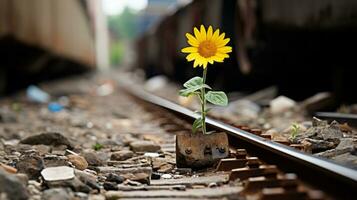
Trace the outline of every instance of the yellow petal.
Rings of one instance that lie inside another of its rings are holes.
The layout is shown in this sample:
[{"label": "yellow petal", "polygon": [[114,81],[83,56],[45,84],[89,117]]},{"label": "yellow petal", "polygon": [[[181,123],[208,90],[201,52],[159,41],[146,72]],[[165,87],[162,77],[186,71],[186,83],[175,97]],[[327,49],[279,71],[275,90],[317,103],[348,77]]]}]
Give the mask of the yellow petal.
[{"label": "yellow petal", "polygon": [[218,51],[220,53],[228,53],[232,52],[232,47],[228,46],[225,46],[223,47],[218,48],[217,52]]},{"label": "yellow petal", "polygon": [[198,42],[199,42],[203,41],[201,35],[200,31],[195,27],[194,30],[194,34]]},{"label": "yellow petal", "polygon": [[201,35],[202,39],[201,37],[202,40],[206,40],[206,31],[204,26],[202,25],[201,24],[200,31]]},{"label": "yellow petal", "polygon": [[213,59],[215,62],[223,62],[224,58],[216,56],[214,56]]},{"label": "yellow petal", "polygon": [[224,59],[224,55],[219,53],[217,53],[216,52],[215,57],[220,59]]},{"label": "yellow petal", "polygon": [[209,26],[207,33],[207,40],[210,40],[212,38],[213,32],[212,26]]},{"label": "yellow petal", "polygon": [[211,57],[206,60],[211,64],[215,63],[214,62],[214,57]]},{"label": "yellow petal", "polygon": [[217,39],[219,35],[219,29],[217,29],[214,33],[212,37],[213,42],[214,41],[217,40]]},{"label": "yellow petal", "polygon": [[225,33],[222,33],[217,39],[217,41],[220,41],[224,39],[225,35]]},{"label": "yellow petal", "polygon": [[191,46],[198,47],[199,44],[196,38],[190,34],[188,33],[186,33],[186,36],[188,40],[188,42]]},{"label": "yellow petal", "polygon": [[199,64],[198,60],[196,59],[194,62],[194,68],[196,68]]},{"label": "yellow petal", "polygon": [[187,56],[186,57],[187,61],[191,61],[196,59],[198,57],[198,53],[192,53]]},{"label": "yellow petal", "polygon": [[222,47],[226,45],[230,40],[230,38],[227,38],[221,41],[218,41],[218,47]]},{"label": "yellow petal", "polygon": [[206,68],[208,63],[207,60],[204,60],[203,64],[203,68]]},{"label": "yellow petal", "polygon": [[194,53],[198,52],[198,48],[196,47],[186,47],[182,49],[181,52],[186,53]]},{"label": "yellow petal", "polygon": [[229,55],[224,53],[218,53],[214,56],[216,56],[221,59],[228,58],[229,58]]}]

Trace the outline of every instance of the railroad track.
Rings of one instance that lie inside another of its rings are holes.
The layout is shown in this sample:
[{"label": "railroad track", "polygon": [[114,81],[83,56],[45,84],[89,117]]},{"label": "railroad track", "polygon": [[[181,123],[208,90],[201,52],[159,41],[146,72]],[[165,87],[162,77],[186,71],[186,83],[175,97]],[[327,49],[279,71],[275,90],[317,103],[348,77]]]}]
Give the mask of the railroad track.
[{"label": "railroad track", "polygon": [[[239,179],[242,183],[244,187],[242,194],[246,196],[254,195],[261,199],[354,199],[357,194],[357,172],[354,170],[329,161],[324,159],[315,157],[278,143],[269,140],[261,136],[261,130],[253,129],[246,127],[235,127],[220,121],[215,120],[211,118],[207,118],[207,125],[211,130],[222,131],[228,134],[230,146],[230,157],[226,159],[221,160],[215,171],[229,171],[231,181]],[[191,124],[195,118],[199,117],[198,114],[184,107],[145,91],[141,87],[134,84],[127,84],[129,81],[120,81],[120,85],[132,96],[142,104],[144,104],[148,111],[157,114],[157,119],[166,121],[162,125],[169,132],[189,131]]]}]

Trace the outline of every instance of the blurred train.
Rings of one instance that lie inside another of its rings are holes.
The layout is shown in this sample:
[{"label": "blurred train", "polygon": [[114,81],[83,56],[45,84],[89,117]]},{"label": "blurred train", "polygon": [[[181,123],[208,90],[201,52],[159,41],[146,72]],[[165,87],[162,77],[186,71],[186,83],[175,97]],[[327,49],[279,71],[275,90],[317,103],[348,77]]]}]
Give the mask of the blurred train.
[{"label": "blurred train", "polygon": [[95,43],[96,35],[96,19],[101,14],[96,7],[101,1],[93,0],[63,0],[59,1],[37,0],[31,0],[27,1],[19,0],[0,0],[0,95],[5,94],[10,94],[31,84],[35,84],[41,81],[48,80],[74,74],[85,72],[95,68],[97,63]]},{"label": "blurred train", "polygon": [[354,78],[357,74],[357,63],[354,50],[357,38],[357,1],[352,0],[223,0],[194,0],[189,4],[170,12],[148,31],[137,40],[136,47],[138,53],[137,66],[145,71],[148,78],[153,76],[162,74],[180,83],[195,75],[200,75],[202,70],[192,69],[192,63],[186,62],[185,55],[179,50],[188,45],[185,36],[185,32],[193,33],[193,27],[198,27],[202,24],[212,26],[219,29],[232,39],[229,44],[233,49],[230,58],[223,63],[215,63],[214,66],[209,66],[208,79],[215,88],[223,89],[227,92],[236,91],[252,92],[265,87],[273,85],[278,86],[279,93],[290,97],[296,100],[301,100],[321,91],[331,91],[335,96],[336,104],[357,102],[356,84]]}]

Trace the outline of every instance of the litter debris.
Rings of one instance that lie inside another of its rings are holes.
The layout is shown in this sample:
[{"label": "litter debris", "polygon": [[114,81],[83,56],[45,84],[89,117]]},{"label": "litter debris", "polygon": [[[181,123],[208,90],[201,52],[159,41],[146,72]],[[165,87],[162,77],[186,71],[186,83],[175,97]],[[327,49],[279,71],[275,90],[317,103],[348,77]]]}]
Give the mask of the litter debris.
[{"label": "litter debris", "polygon": [[48,104],[48,107],[49,111],[54,112],[59,112],[63,110],[64,108],[62,105],[56,102],[52,102]]},{"label": "litter debris", "polygon": [[31,101],[39,103],[47,103],[50,99],[50,95],[36,86],[32,85],[31,85],[26,89],[27,98]]}]

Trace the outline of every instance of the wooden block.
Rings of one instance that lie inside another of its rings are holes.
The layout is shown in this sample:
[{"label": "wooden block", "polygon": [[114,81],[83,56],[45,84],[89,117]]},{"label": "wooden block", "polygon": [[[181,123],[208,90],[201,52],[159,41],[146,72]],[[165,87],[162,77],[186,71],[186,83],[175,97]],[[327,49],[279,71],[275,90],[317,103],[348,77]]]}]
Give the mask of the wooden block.
[{"label": "wooden block", "polygon": [[245,180],[251,177],[265,176],[266,177],[270,178],[277,175],[278,171],[278,170],[275,165],[271,165],[267,166],[263,166],[259,168],[247,168],[249,167],[237,169],[233,169],[230,174],[230,180],[235,180],[239,178],[241,180]]}]

